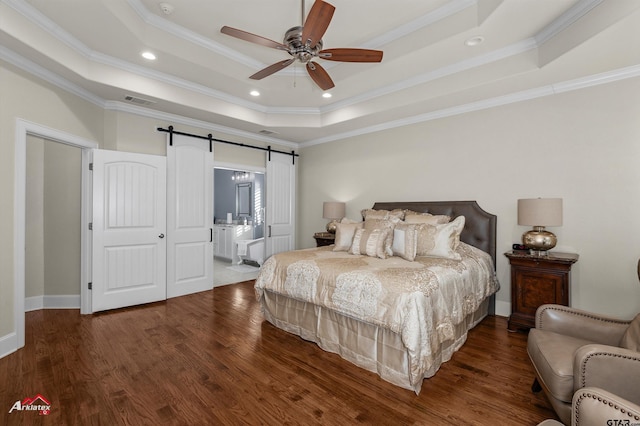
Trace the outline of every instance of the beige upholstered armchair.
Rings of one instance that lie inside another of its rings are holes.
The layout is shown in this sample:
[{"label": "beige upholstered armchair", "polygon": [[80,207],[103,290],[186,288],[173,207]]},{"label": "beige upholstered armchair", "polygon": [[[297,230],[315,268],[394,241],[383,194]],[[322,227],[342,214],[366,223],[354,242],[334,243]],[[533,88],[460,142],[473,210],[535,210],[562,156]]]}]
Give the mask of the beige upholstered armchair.
[{"label": "beige upholstered armchair", "polygon": [[[574,394],[571,413],[571,422],[572,426],[603,426],[607,425],[618,426],[640,424],[640,406],[620,398],[608,392],[601,389],[588,387],[579,390]],[[537,426],[553,426],[562,424],[554,420],[545,420]]]},{"label": "beige upholstered armchair", "polygon": [[618,319],[595,314],[560,305],[541,305],[536,312],[536,327],[528,332],[528,353],[535,370],[536,378],[532,387],[534,391],[543,390],[563,423],[568,425],[571,421],[571,404],[575,392],[586,387],[597,387],[640,406],[640,315],[631,321]]}]

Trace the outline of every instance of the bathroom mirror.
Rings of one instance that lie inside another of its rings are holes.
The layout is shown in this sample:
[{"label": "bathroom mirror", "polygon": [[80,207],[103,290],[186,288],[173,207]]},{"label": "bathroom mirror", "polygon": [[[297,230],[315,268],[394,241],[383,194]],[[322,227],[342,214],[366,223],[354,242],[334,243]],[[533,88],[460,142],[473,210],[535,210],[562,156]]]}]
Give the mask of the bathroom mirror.
[{"label": "bathroom mirror", "polygon": [[240,183],[236,184],[236,212],[237,216],[241,217],[246,216],[251,216],[251,209],[252,187],[252,183]]}]

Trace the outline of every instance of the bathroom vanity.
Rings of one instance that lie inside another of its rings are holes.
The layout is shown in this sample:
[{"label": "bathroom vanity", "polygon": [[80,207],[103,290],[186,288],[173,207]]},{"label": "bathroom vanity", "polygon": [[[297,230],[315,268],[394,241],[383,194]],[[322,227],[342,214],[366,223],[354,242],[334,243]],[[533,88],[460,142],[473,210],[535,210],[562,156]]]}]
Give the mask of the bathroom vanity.
[{"label": "bathroom vanity", "polygon": [[249,240],[253,238],[253,225],[216,224],[214,227],[214,256],[217,257],[228,259],[235,265],[240,260],[237,254],[237,246],[236,241],[241,240]]}]

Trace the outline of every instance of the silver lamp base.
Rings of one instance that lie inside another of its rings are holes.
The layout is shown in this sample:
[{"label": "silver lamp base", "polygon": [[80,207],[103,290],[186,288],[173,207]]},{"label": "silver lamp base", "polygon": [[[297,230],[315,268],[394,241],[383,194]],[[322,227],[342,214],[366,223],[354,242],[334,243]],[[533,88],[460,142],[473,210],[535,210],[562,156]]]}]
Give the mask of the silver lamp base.
[{"label": "silver lamp base", "polygon": [[523,234],[522,239],[524,245],[536,254],[545,254],[549,250],[555,247],[557,243],[557,237],[553,233],[546,231],[543,226],[535,226],[534,229]]},{"label": "silver lamp base", "polygon": [[327,232],[332,233],[330,234],[335,234],[337,227],[338,220],[334,219],[329,222],[326,227]]}]

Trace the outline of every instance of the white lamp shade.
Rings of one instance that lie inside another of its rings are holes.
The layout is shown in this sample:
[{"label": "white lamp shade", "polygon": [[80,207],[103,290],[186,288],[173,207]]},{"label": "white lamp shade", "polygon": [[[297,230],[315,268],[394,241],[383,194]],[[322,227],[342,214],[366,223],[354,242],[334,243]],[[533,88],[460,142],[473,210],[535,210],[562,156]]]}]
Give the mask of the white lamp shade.
[{"label": "white lamp shade", "polygon": [[346,211],[346,204],[343,202],[323,202],[323,218],[328,219],[341,219],[345,217]]},{"label": "white lamp shade", "polygon": [[561,198],[536,198],[532,199],[518,199],[518,225],[539,226],[561,226],[563,219],[563,206]]}]

